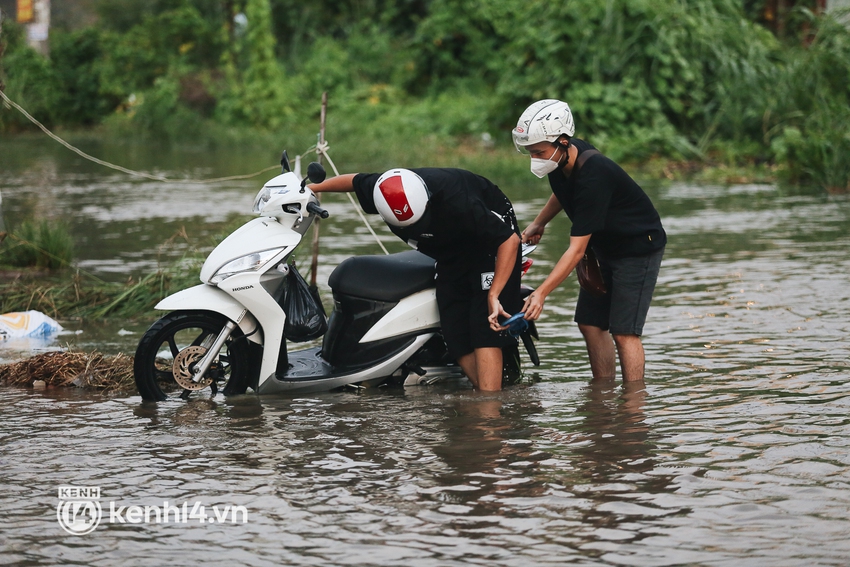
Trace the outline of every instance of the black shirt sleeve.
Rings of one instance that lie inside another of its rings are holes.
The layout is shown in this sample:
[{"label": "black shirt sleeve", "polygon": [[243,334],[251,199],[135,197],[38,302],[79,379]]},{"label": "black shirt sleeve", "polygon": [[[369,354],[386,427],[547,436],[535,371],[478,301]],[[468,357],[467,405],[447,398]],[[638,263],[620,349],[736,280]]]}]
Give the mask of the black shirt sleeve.
[{"label": "black shirt sleeve", "polygon": [[375,184],[379,178],[381,174],[373,173],[360,173],[354,176],[353,183],[354,191],[364,211],[369,214],[379,214],[375,205],[373,196]]}]

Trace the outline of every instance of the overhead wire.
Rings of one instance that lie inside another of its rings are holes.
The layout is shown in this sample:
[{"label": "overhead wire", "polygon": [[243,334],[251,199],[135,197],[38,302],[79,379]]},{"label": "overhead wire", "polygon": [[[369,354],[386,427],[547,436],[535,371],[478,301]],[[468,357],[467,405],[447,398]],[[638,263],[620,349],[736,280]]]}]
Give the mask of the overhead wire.
[{"label": "overhead wire", "polygon": [[[366,218],[361,209],[356,203],[350,192],[346,192],[347,197],[365,225],[383,251],[386,256],[390,254]],[[336,176],[339,176],[339,172],[328,152],[329,145],[326,141],[316,144],[316,153],[324,156],[328,161]]]},{"label": "overhead wire", "polygon": [[[69,143],[51,131],[22,107],[10,99],[1,89],[0,96],[7,106],[17,110],[49,137],[63,146],[85,159],[102,166],[109,168],[134,176],[161,182],[175,182],[193,184],[208,184],[253,178],[261,174],[278,168],[278,165],[268,167],[253,173],[200,180],[186,179],[175,179],[134,170],[99,159],[85,152]],[[365,225],[385,254],[390,254],[351,195],[347,193],[349,200]],[[314,151],[327,159],[337,177],[339,172],[328,152],[328,142],[321,142],[307,149],[300,157]]]}]

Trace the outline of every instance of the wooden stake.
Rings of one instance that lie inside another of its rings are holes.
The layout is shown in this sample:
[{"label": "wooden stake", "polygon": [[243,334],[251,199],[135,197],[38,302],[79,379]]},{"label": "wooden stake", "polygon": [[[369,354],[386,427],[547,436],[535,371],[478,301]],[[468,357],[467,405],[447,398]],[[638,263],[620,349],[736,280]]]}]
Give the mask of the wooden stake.
[{"label": "wooden stake", "polygon": [[[316,289],[318,257],[319,251],[319,223],[320,219],[318,217],[314,219],[312,245],[312,258],[311,265],[310,286],[314,289]],[[322,96],[322,101],[320,119],[320,123],[319,144],[325,142],[325,129],[328,94],[325,91]],[[320,165],[323,160],[321,152],[316,159]]]}]

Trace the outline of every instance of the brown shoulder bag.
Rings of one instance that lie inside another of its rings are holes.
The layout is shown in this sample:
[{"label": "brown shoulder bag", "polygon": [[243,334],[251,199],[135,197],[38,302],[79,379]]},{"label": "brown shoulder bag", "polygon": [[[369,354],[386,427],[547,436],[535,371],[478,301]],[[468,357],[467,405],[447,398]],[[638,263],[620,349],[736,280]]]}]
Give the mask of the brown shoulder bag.
[{"label": "brown shoulder bag", "polygon": [[[588,246],[583,257],[576,266],[576,273],[579,284],[582,288],[594,296],[598,297],[608,293],[602,276],[600,264],[593,250]],[[575,167],[577,172],[589,158],[600,153],[596,150],[585,150],[578,158]]]}]

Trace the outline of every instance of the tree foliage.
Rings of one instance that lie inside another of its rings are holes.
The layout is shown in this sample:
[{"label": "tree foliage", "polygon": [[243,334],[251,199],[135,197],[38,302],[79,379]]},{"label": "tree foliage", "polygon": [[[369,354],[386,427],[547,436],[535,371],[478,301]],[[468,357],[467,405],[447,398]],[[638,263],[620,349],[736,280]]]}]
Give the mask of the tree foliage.
[{"label": "tree foliage", "polygon": [[[508,131],[523,108],[535,100],[548,97],[568,100],[576,116],[578,132],[614,157],[636,160],[659,154],[673,157],[773,161],[795,181],[813,180],[831,187],[846,188],[850,174],[842,156],[848,155],[850,92],[850,32],[833,17],[808,11],[805,4],[782,17],[783,34],[773,34],[765,25],[766,4],[733,0],[570,0],[566,3],[543,0],[319,0],[309,3],[293,0],[100,0],[98,25],[85,30],[53,32],[49,61],[26,49],[15,26],[3,27],[8,47],[2,61],[8,93],[48,123],[82,125],[120,119],[159,135],[194,134],[205,120],[277,130],[286,127],[328,91],[345,117],[341,129],[366,137],[399,130],[411,136],[471,136]],[[0,129],[23,128],[22,119],[0,111]]]}]

